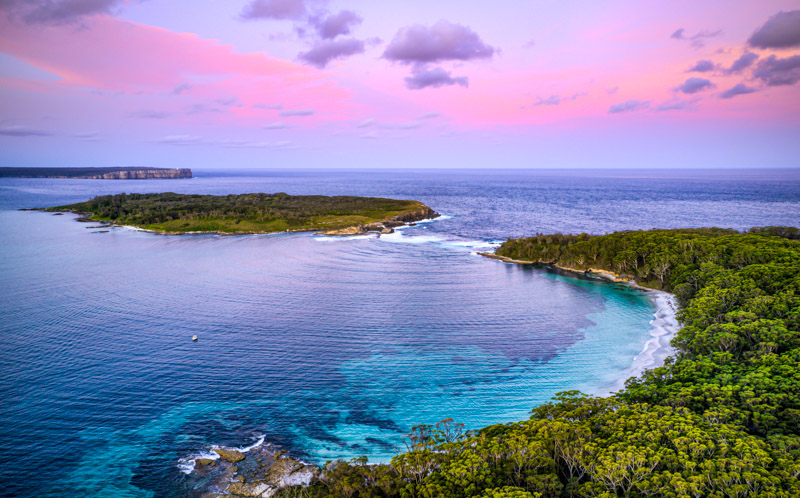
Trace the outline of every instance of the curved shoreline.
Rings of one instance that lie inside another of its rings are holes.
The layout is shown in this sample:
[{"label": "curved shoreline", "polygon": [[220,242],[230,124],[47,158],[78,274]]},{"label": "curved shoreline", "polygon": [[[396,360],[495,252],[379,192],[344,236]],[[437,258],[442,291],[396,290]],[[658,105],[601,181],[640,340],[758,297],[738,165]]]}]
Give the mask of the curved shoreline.
[{"label": "curved shoreline", "polygon": [[479,255],[508,263],[527,265],[537,264],[576,275],[595,277],[613,283],[623,283],[638,290],[645,291],[655,306],[656,310],[650,323],[651,327],[649,333],[651,337],[645,343],[642,350],[634,357],[630,366],[621,372],[621,376],[613,383],[598,387],[592,394],[603,396],[611,395],[624,388],[625,382],[630,378],[639,376],[649,369],[656,368],[662,366],[665,360],[675,352],[670,343],[682,326],[677,319],[678,304],[674,295],[664,291],[644,287],[629,279],[623,278],[609,271],[591,268],[584,271],[554,264],[548,264],[532,261],[514,259],[492,253],[478,252]]},{"label": "curved shoreline", "polygon": [[[178,468],[183,474],[197,479],[212,473],[211,480],[195,488],[195,492],[204,492],[203,496],[248,496],[256,492],[275,492],[286,487],[296,485],[307,486],[326,471],[326,467],[321,467],[287,455],[277,447],[265,441],[261,435],[255,443],[244,447],[229,447],[218,445],[207,446],[206,450],[178,460]],[[666,292],[634,286],[638,289],[647,291],[647,295],[656,307],[649,332],[650,336],[643,348],[634,358],[632,363],[617,380],[610,384],[607,383],[587,393],[596,396],[611,396],[621,389],[629,378],[639,376],[647,369],[661,366],[666,358],[674,352],[670,342],[680,328],[676,317],[677,305],[675,296]],[[242,453],[243,462],[233,463],[214,451],[219,449]],[[255,478],[248,473],[261,468],[262,475]],[[613,275],[603,278],[612,281]],[[259,462],[253,466],[253,460]]]},{"label": "curved shoreline", "polygon": [[[441,216],[439,213],[427,207],[423,210],[417,210],[399,214],[386,219],[368,224],[354,225],[334,230],[326,230],[315,228],[309,228],[289,229],[281,231],[246,231],[230,232],[213,230],[207,231],[187,231],[181,232],[156,230],[120,223],[110,220],[96,220],[91,218],[92,213],[84,213],[70,210],[60,211],[55,211],[56,214],[70,213],[76,215],[75,221],[98,223],[107,223],[101,228],[110,227],[117,227],[130,230],[168,236],[193,235],[208,235],[229,236],[252,235],[271,235],[285,233],[294,233],[311,232],[326,236],[337,236],[360,235],[371,233],[392,233],[395,228],[433,220]],[[52,212],[41,209],[20,209],[20,211],[35,211]]]},{"label": "curved shoreline", "polygon": [[358,196],[291,195],[281,192],[272,194],[255,193],[219,195],[205,194],[178,194],[171,192],[157,193],[137,193],[97,196],[87,201],[57,206],[24,209],[51,212],[70,212],[80,215],[79,221],[94,221],[117,225],[133,226],[138,229],[165,235],[178,235],[197,233],[224,235],[245,235],[290,232],[318,231],[326,235],[344,235],[365,234],[371,232],[392,233],[394,228],[422,220],[439,216],[437,212],[420,201]]},{"label": "curved shoreline", "polygon": [[650,322],[651,327],[649,331],[650,337],[645,343],[642,350],[634,357],[631,365],[623,371],[623,375],[610,385],[599,388],[592,393],[601,396],[612,395],[625,387],[625,383],[629,378],[641,376],[646,370],[663,366],[665,360],[675,352],[670,343],[681,327],[677,319],[677,304],[675,296],[667,292],[637,287],[648,291],[648,296],[656,307],[654,317]]}]

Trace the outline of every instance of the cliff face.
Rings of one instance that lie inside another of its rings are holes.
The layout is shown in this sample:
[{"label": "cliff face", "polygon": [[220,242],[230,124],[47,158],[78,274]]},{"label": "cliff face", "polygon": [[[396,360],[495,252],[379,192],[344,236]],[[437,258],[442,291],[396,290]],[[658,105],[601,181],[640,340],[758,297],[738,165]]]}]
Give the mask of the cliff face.
[{"label": "cliff face", "polygon": [[187,168],[176,169],[131,167],[77,167],[53,168],[49,167],[35,168],[0,167],[0,177],[33,178],[70,178],[93,179],[165,179],[192,178],[192,170]]},{"label": "cliff face", "polygon": [[191,169],[185,168],[179,169],[145,169],[123,170],[116,171],[95,175],[83,176],[79,178],[96,179],[165,179],[188,178],[192,178],[192,174]]}]

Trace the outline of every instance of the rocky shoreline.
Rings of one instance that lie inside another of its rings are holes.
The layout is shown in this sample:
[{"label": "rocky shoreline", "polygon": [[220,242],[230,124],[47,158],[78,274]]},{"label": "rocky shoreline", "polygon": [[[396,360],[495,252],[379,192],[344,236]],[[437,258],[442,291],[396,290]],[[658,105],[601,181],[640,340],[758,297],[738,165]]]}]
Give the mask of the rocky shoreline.
[{"label": "rocky shoreline", "polygon": [[615,283],[623,283],[627,284],[633,288],[650,292],[661,292],[656,289],[649,288],[641,285],[632,279],[608,270],[595,268],[579,269],[569,267],[556,264],[539,261],[519,260],[514,259],[487,252],[479,252],[478,254],[485,257],[498,260],[509,263],[539,265],[579,275],[597,277]]},{"label": "rocky shoreline", "polygon": [[109,226],[114,226],[162,235],[182,235],[207,234],[227,236],[303,232],[315,232],[321,235],[332,236],[362,235],[370,233],[387,234],[394,233],[394,228],[407,225],[413,225],[417,222],[437,218],[441,216],[438,212],[429,207],[417,202],[419,208],[397,214],[376,222],[354,225],[336,229],[320,231],[320,228],[307,228],[289,229],[278,232],[272,231],[222,231],[218,230],[196,231],[179,231],[155,230],[103,219],[99,220],[90,217],[94,214],[70,209],[48,208],[24,208],[19,211],[48,211],[60,215],[66,212],[78,215],[76,221],[82,222],[105,223]]},{"label": "rocky shoreline", "polygon": [[308,485],[313,479],[318,478],[321,472],[320,468],[287,455],[285,451],[269,443],[264,443],[263,437],[258,443],[246,448],[212,447],[209,452],[197,457],[182,460],[179,466],[184,472],[198,480],[197,488],[189,495],[204,498],[239,497],[271,497],[280,490],[289,486]]},{"label": "rocky shoreline", "polygon": [[347,227],[340,229],[325,231],[321,232],[322,235],[334,236],[349,235],[363,235],[372,232],[376,232],[384,234],[389,234],[394,232],[394,228],[401,226],[408,225],[421,221],[440,217],[441,214],[426,206],[419,209],[393,216],[383,221],[366,224]]},{"label": "rocky shoreline", "polygon": [[[394,232],[394,228],[407,225],[413,225],[417,222],[437,218],[442,215],[425,205],[423,208],[396,215],[381,221],[368,224],[356,225],[334,230],[320,231],[304,229],[288,230],[281,232],[255,231],[226,232],[222,231],[201,231],[181,232],[152,230],[131,225],[127,225],[104,220],[95,220],[89,217],[93,214],[70,211],[66,211],[78,215],[75,221],[87,223],[107,223],[102,228],[114,226],[161,235],[190,235],[207,234],[225,236],[268,234],[278,233],[315,232],[321,235],[332,236],[362,235],[370,233],[389,234]],[[43,209],[20,209],[24,211],[40,211]],[[62,211],[54,214],[61,215]]]}]

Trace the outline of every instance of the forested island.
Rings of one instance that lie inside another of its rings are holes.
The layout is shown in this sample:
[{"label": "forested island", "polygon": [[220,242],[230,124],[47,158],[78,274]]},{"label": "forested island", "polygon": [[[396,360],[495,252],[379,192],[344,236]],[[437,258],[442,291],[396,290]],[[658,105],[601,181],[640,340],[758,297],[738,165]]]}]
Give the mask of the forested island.
[{"label": "forested island", "polygon": [[96,197],[88,201],[69,205],[43,208],[47,211],[79,213],[87,220],[102,221],[118,225],[126,225],[166,234],[202,233],[239,234],[271,233],[291,231],[321,231],[329,235],[352,235],[373,231],[389,233],[397,226],[439,216],[433,209],[417,201],[353,196],[325,196],[315,195],[297,196],[280,193],[271,194],[261,193],[227,195],[223,196],[167,193],[141,194],[123,194]]},{"label": "forested island", "polygon": [[[590,397],[577,392],[563,392],[551,402],[533,409],[530,419],[466,432],[453,420],[415,427],[407,437],[407,452],[397,455],[388,464],[370,465],[365,458],[327,463],[307,488],[291,487],[280,490],[276,496],[431,497],[651,496],[682,497],[800,496],[800,243],[796,227],[760,227],[745,233],[722,229],[659,230],[623,232],[600,236],[556,234],[509,240],[496,250],[498,256],[583,271],[593,268],[676,294],[681,306],[679,318],[684,325],[673,342],[677,353],[660,367],[628,381],[622,392],[607,398]],[[248,484],[266,486],[249,476]]]},{"label": "forested island", "polygon": [[64,178],[87,179],[167,179],[192,178],[192,171],[188,168],[172,168],[118,167],[92,167],[34,168],[0,167],[0,177],[31,178]]}]

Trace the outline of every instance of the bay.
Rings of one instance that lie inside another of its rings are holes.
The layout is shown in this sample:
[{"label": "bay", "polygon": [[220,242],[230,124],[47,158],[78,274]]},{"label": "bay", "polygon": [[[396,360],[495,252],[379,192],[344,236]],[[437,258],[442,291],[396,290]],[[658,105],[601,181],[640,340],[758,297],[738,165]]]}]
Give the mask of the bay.
[{"label": "bay", "polygon": [[[113,181],[50,179],[0,179],[0,394],[0,484],[10,495],[172,496],[185,494],[203,484],[180,471],[181,462],[214,444],[242,446],[263,437],[312,462],[363,455],[382,462],[402,448],[402,434],[415,425],[450,417],[473,428],[525,418],[531,408],[568,388],[600,393],[618,380],[644,346],[655,309],[647,294],[621,286],[501,263],[475,255],[508,237],[546,232],[601,233],[623,229],[718,226],[742,229],[757,225],[797,225],[800,213],[800,175],[797,170],[676,172],[576,171],[196,171],[192,180]],[[443,214],[442,218],[382,236],[326,238],[307,233],[225,237],[203,235],[168,237],[114,227],[105,233],[64,216],[16,209],[69,203],[119,191],[204,193],[285,192],[292,194],[367,195],[420,200]]]}]

